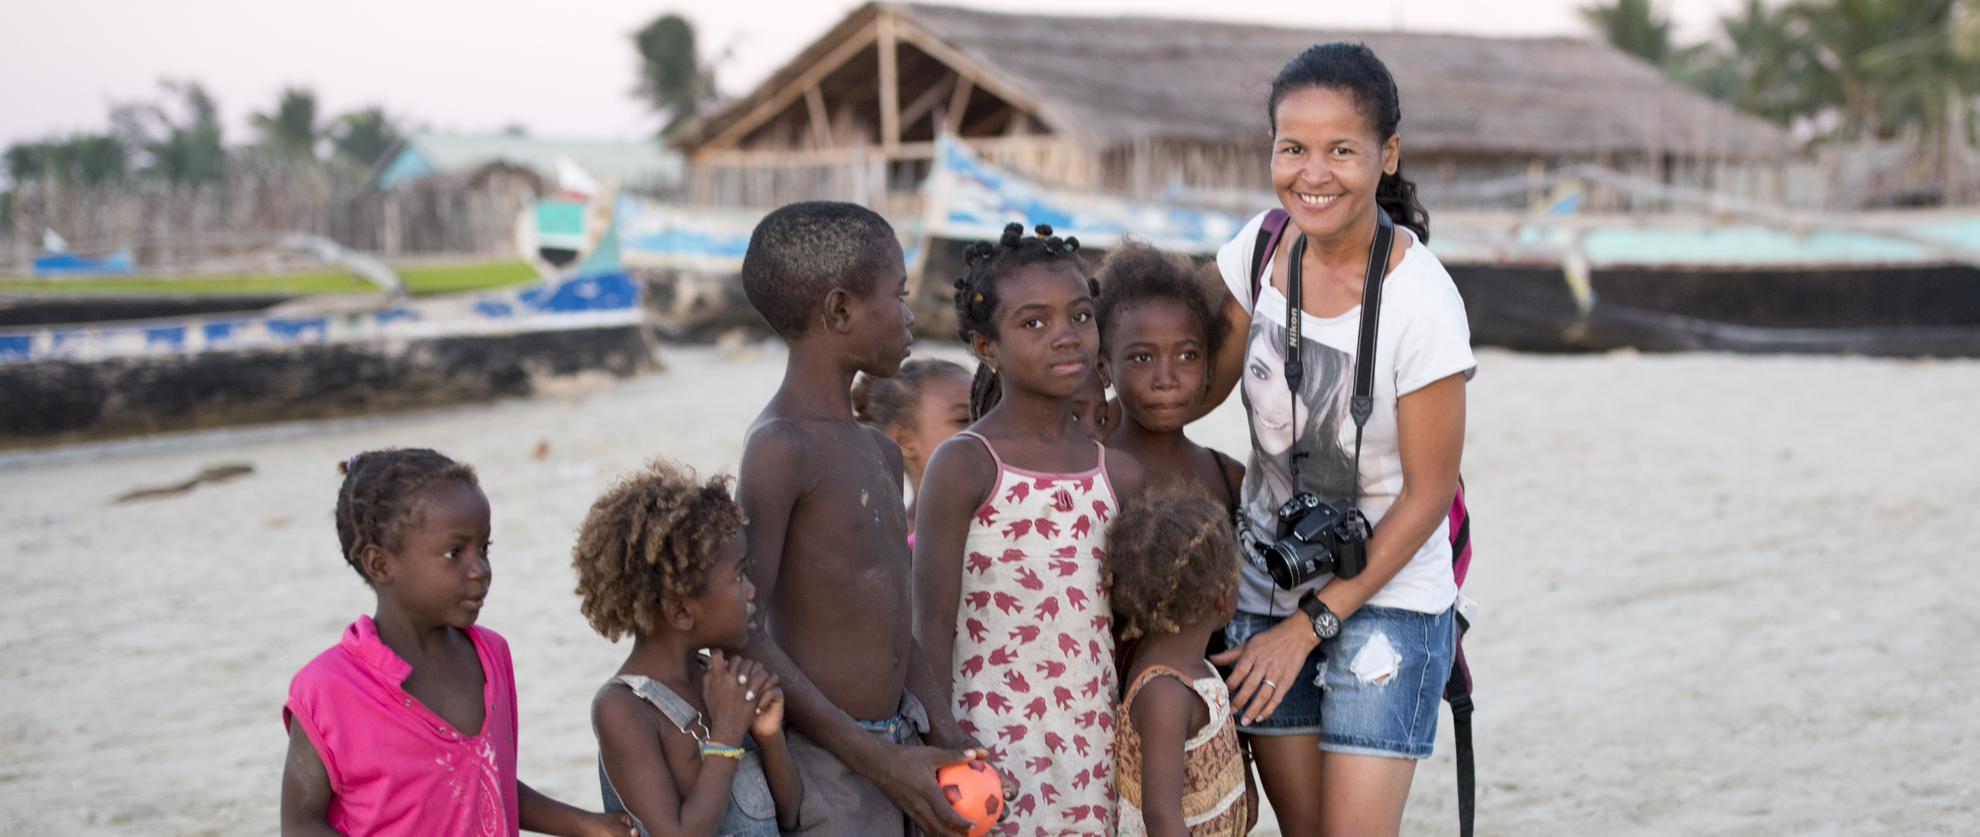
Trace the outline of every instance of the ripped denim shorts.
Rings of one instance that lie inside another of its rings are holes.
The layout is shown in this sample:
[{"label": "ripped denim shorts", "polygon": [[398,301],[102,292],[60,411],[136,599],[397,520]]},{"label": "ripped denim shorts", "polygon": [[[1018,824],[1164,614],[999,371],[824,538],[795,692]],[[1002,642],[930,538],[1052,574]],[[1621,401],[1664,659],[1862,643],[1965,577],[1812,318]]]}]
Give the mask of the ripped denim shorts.
[{"label": "ripped denim shorts", "polygon": [[[1243,733],[1263,736],[1317,734],[1323,751],[1419,760],[1432,755],[1443,689],[1451,670],[1456,643],[1454,609],[1435,614],[1366,605],[1343,622],[1340,635],[1314,649],[1292,684],[1280,684],[1285,697],[1271,716],[1238,727]],[[1224,631],[1225,647],[1232,647],[1286,619],[1239,611]]]}]

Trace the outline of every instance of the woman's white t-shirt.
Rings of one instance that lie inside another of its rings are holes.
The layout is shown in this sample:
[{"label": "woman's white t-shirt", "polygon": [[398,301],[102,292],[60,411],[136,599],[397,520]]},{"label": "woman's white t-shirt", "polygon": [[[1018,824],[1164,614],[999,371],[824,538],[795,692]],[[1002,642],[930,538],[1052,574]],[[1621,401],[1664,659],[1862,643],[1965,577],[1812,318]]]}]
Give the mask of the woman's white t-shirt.
[{"label": "woman's white t-shirt", "polygon": [[[1304,591],[1324,585],[1332,576],[1321,576],[1291,592],[1276,589],[1251,544],[1269,543],[1276,538],[1276,511],[1292,494],[1288,450],[1306,451],[1298,464],[1301,487],[1328,502],[1346,498],[1352,486],[1355,430],[1348,408],[1353,385],[1361,306],[1326,320],[1302,312],[1302,358],[1305,370],[1300,396],[1292,398],[1282,373],[1286,342],[1287,299],[1273,286],[1268,266],[1255,307],[1251,298],[1253,252],[1265,213],[1258,214],[1219,252],[1216,259],[1227,289],[1252,315],[1240,385],[1253,441],[1240,498],[1251,532],[1241,534],[1247,558],[1239,607],[1248,613],[1291,614]],[[1396,420],[1396,399],[1450,375],[1476,371],[1463,302],[1445,268],[1408,229],[1397,227],[1413,241],[1384,281],[1373,390],[1374,410],[1364,429],[1360,462],[1361,509],[1371,522],[1379,522],[1404,485]],[[1447,521],[1442,522],[1406,565],[1367,604],[1439,614],[1456,600]]]}]

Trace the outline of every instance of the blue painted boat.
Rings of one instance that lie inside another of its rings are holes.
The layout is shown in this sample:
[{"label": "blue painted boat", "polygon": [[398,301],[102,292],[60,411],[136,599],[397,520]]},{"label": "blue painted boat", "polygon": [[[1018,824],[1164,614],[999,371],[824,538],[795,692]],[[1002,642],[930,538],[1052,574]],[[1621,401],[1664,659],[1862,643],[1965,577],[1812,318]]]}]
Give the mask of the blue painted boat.
[{"label": "blue painted boat", "polygon": [[362,414],[528,395],[542,379],[596,370],[624,377],[653,367],[654,355],[642,321],[642,289],[620,261],[616,236],[609,229],[577,266],[526,286],[437,297],[309,297],[260,311],[195,314],[150,320],[0,328],[0,446],[261,421]]}]

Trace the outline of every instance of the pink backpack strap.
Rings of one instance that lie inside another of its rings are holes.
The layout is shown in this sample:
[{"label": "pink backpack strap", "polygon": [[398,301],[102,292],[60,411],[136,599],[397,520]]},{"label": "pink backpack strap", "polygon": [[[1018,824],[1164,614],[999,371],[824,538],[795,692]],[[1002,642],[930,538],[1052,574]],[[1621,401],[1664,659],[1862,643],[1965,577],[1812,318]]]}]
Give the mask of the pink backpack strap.
[{"label": "pink backpack strap", "polygon": [[1452,559],[1454,579],[1459,588],[1464,583],[1472,556],[1470,540],[1468,511],[1465,504],[1463,484],[1461,478],[1448,514],[1449,530],[1452,548]]},{"label": "pink backpack strap", "polygon": [[1250,274],[1251,292],[1251,301],[1254,306],[1261,291],[1264,271],[1277,248],[1289,221],[1289,216],[1282,207],[1269,209],[1262,221],[1255,242]]}]

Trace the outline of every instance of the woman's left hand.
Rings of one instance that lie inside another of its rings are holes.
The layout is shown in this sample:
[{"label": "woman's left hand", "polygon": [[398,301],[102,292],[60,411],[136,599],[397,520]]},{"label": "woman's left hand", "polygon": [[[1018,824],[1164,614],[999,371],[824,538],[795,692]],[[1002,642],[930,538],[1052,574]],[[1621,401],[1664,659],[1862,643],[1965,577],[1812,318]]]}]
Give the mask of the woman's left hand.
[{"label": "woman's left hand", "polygon": [[1293,616],[1265,631],[1254,635],[1238,646],[1211,657],[1212,664],[1233,666],[1228,684],[1233,694],[1232,706],[1237,708],[1240,723],[1246,725],[1271,716],[1298,675],[1308,655],[1320,643],[1309,622],[1296,611]]}]

